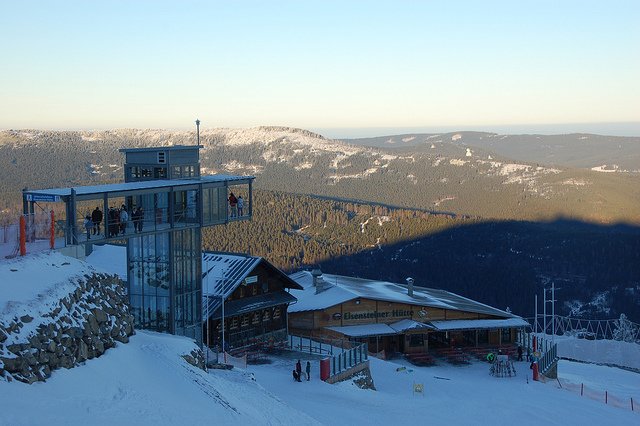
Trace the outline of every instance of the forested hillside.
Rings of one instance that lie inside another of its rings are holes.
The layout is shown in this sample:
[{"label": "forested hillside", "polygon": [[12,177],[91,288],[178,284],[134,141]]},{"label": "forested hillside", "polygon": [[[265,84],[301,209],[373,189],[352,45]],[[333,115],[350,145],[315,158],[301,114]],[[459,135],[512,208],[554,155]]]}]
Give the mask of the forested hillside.
[{"label": "forested hillside", "polygon": [[[558,289],[557,298],[564,303],[559,313],[616,318],[623,312],[640,323],[640,237],[636,226],[640,221],[640,179],[632,174],[600,173],[587,170],[551,168],[532,164],[518,163],[461,145],[438,142],[419,152],[408,149],[389,151],[352,147],[303,130],[282,128],[260,128],[252,129],[216,129],[203,132],[201,159],[203,173],[255,174],[254,220],[206,229],[203,240],[206,249],[251,253],[262,256],[287,271],[318,264],[328,272],[401,282],[411,275],[419,285],[448,289],[498,307],[526,315],[533,313],[533,296],[554,281]],[[0,131],[0,214],[14,220],[21,209],[20,190],[25,187],[42,188],[122,181],[123,157],[118,148],[193,143],[193,133],[158,130],[118,130],[97,132]],[[608,224],[621,220],[631,225],[614,227]]]},{"label": "forested hillside", "polygon": [[[203,173],[255,174],[257,188],[371,202],[408,208],[500,219],[548,220],[559,216],[606,223],[622,221],[640,224],[640,178],[637,174],[601,173],[589,170],[548,167],[533,163],[518,162],[463,145],[435,141],[426,148],[387,150],[353,146],[330,140],[305,130],[275,127],[262,127],[250,129],[212,129],[201,132],[201,162]],[[6,205],[20,201],[15,188],[30,187],[70,186],[85,182],[121,180],[123,160],[118,148],[186,144],[194,144],[194,132],[177,132],[162,130],[114,130],[96,132],[0,131],[0,192]]]},{"label": "forested hillside", "polygon": [[414,277],[417,285],[446,289],[503,309],[508,307],[520,315],[534,316],[534,294],[542,300],[542,288],[556,284],[557,314],[591,318],[617,318],[621,312],[640,322],[640,228],[625,226],[603,226],[564,220],[541,223],[518,221],[488,221],[477,218],[456,218],[414,210],[397,209],[376,205],[343,202],[289,194],[257,191],[253,222],[240,222],[204,230],[203,244],[206,249],[236,252],[247,252],[264,257],[287,272],[306,267],[320,266],[325,272],[403,283],[407,277]]}]

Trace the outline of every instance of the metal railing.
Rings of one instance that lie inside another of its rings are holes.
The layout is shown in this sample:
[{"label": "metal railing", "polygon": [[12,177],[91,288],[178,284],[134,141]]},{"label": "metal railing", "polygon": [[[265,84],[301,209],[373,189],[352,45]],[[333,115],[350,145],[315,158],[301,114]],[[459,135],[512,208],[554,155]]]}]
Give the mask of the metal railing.
[{"label": "metal railing", "polygon": [[557,353],[557,344],[553,343],[548,350],[543,353],[538,361],[539,371],[542,375],[546,373],[557,363],[559,359]]},{"label": "metal railing", "polygon": [[531,325],[533,330],[543,334],[560,335],[572,335],[579,338],[594,339],[620,340],[628,342],[634,342],[640,344],[640,324],[631,321],[625,318],[596,320],[597,319],[584,319],[568,317],[547,315],[546,321],[544,321],[544,315],[540,314],[537,318],[526,318]]},{"label": "metal railing", "polygon": [[333,356],[330,359],[330,377],[356,366],[368,360],[368,346],[366,342],[360,345]]}]

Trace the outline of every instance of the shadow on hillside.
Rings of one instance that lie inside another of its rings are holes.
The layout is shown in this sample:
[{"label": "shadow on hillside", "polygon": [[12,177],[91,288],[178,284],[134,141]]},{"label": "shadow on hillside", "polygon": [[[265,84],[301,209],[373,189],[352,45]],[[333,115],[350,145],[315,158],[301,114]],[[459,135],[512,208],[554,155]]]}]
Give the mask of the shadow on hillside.
[{"label": "shadow on hillside", "polygon": [[534,315],[534,296],[538,295],[539,302],[538,311],[542,312],[543,287],[550,288],[553,281],[556,288],[556,315],[580,315],[592,318],[617,318],[623,312],[633,321],[640,322],[640,227],[627,225],[601,225],[574,220],[560,219],[549,222],[497,221],[457,226],[435,234],[361,252],[354,255],[325,260],[319,264],[323,272],[403,283],[408,276],[414,278],[416,285],[448,290],[502,309],[510,308],[512,312],[529,318]]}]

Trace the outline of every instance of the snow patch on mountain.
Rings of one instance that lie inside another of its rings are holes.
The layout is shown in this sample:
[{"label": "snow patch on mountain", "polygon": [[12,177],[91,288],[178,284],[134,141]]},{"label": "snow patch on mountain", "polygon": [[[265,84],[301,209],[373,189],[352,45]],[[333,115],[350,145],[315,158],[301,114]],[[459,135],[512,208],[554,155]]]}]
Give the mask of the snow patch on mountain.
[{"label": "snow patch on mountain", "polygon": [[342,175],[334,174],[327,177],[333,181],[333,183],[337,183],[341,180],[346,179],[360,179],[365,178],[379,170],[379,168],[369,168],[361,173],[349,174]]},{"label": "snow patch on mountain", "polygon": [[457,198],[454,196],[447,196],[437,200],[433,203],[435,207],[436,206],[440,206],[443,202],[448,201],[454,200]]},{"label": "snow patch on mountain", "polygon": [[468,163],[470,162],[460,159],[450,159],[449,162],[449,164],[456,166],[463,166]]},{"label": "snow patch on mountain", "polygon": [[305,162],[295,166],[294,165],[294,169],[299,171],[305,169],[309,169],[313,167],[313,163],[309,162]]},{"label": "snow patch on mountain", "polygon": [[569,178],[561,182],[564,185],[583,186],[589,185],[593,184],[591,182],[584,179]]},{"label": "snow patch on mountain", "polygon": [[369,222],[373,220],[377,220],[377,222],[378,226],[382,227],[385,222],[390,222],[391,218],[388,216],[373,216],[368,218],[365,222],[360,223],[361,234],[365,232],[365,227]]},{"label": "snow patch on mountain", "polygon": [[614,164],[610,166],[609,166],[605,164],[600,166],[593,167],[590,169],[597,172],[608,173],[613,173],[623,171],[625,170],[620,170],[618,165]]}]

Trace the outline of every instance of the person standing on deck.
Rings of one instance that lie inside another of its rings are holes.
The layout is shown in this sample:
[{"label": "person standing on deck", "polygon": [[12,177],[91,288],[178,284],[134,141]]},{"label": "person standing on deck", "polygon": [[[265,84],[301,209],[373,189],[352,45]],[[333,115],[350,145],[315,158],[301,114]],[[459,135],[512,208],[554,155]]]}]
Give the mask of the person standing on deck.
[{"label": "person standing on deck", "polygon": [[98,205],[93,211],[91,215],[91,219],[93,223],[93,234],[96,235],[100,234],[100,225],[103,219],[103,214]]},{"label": "person standing on deck", "polygon": [[311,380],[310,379],[310,376],[311,366],[309,361],[307,361],[306,365],[306,369],[307,381]]},{"label": "person standing on deck", "polygon": [[231,208],[231,217],[236,217],[237,215],[237,206],[238,200],[232,191],[228,199],[230,208]]},{"label": "person standing on deck", "polygon": [[297,373],[299,383],[301,381],[300,378],[302,370],[301,363],[301,362],[302,361],[298,360],[295,366],[296,373]]}]

